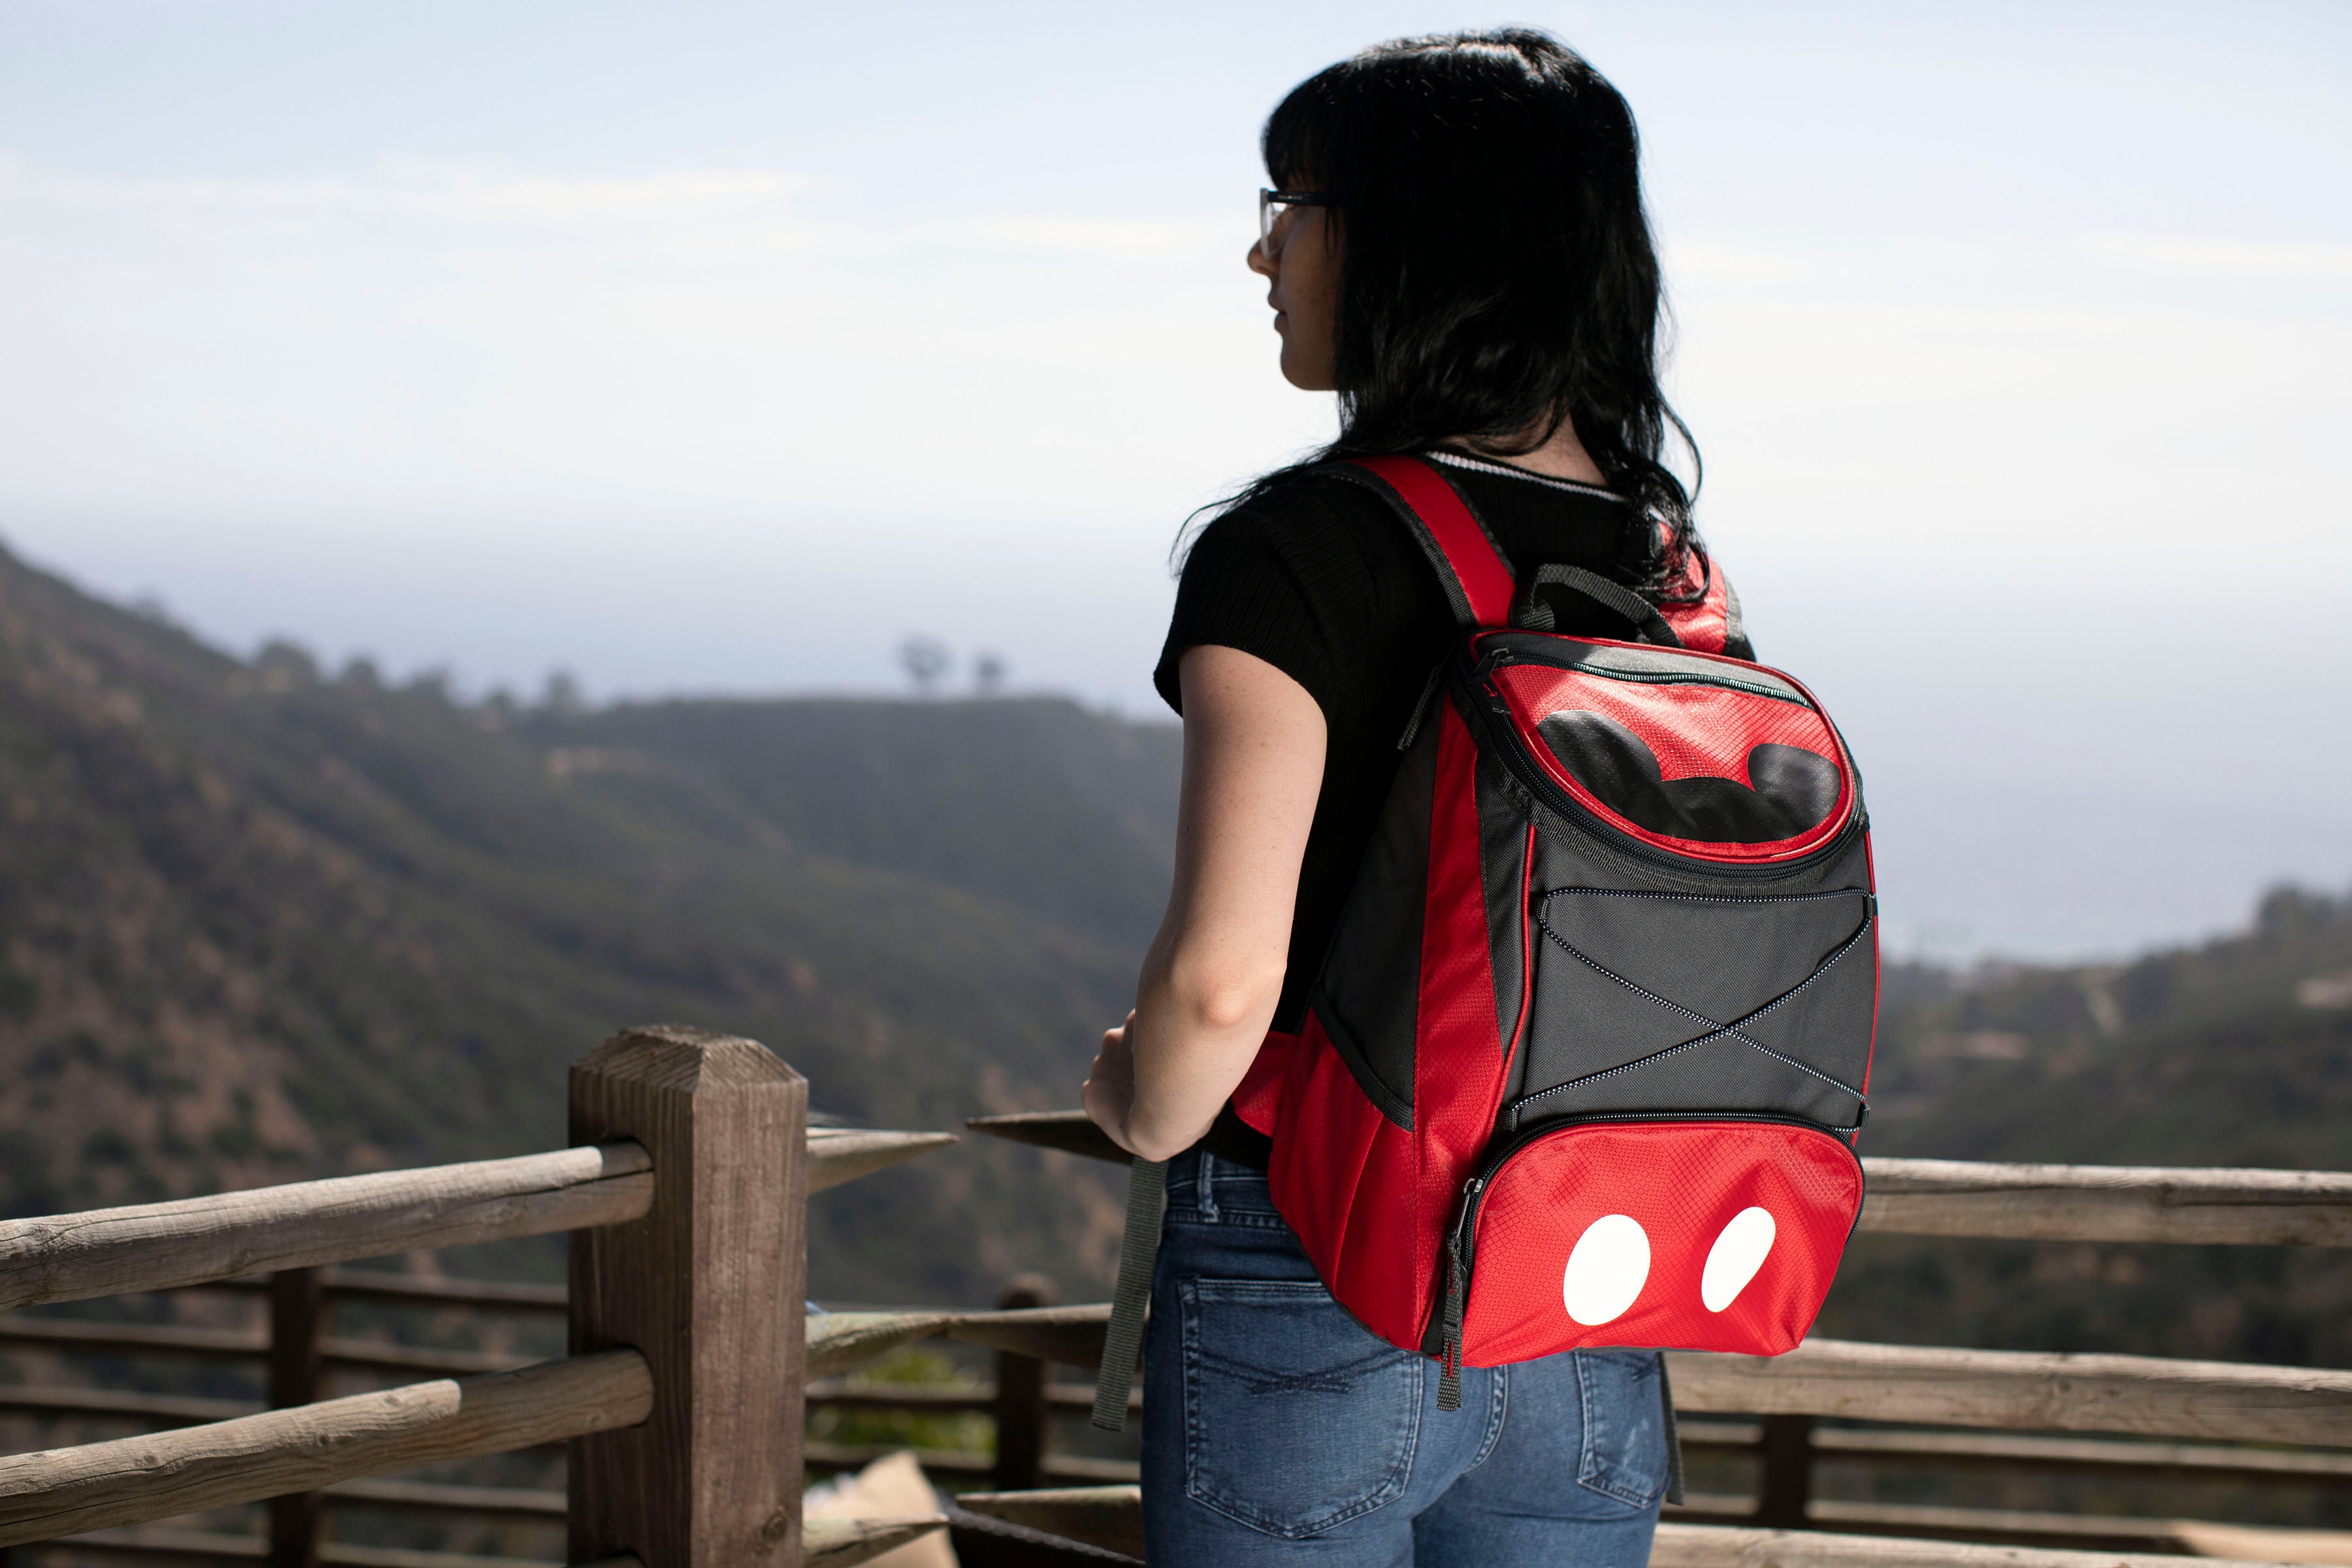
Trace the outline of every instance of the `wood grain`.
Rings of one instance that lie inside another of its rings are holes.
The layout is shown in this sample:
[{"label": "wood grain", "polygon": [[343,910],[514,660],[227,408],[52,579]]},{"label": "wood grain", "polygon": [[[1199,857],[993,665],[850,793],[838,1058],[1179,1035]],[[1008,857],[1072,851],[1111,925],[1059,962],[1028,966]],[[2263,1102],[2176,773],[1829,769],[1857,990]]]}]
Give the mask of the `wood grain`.
[{"label": "wood grain", "polygon": [[807,1133],[808,1163],[807,1190],[812,1194],[835,1186],[933,1150],[960,1142],[953,1133],[828,1128],[811,1128]]},{"label": "wood grain", "polygon": [[1941,1160],[1864,1159],[1866,1198],[1859,1228],[1897,1234],[2093,1242],[2215,1243],[2352,1247],[2352,1173],[2272,1170],[1984,1163]]},{"label": "wood grain", "polygon": [[804,1521],[803,1564],[807,1568],[852,1568],[908,1542],[947,1527],[946,1517],[934,1515],[902,1519],[816,1519]]},{"label": "wood grain", "polygon": [[[1661,1523],[1656,1531],[1648,1568],[2179,1568],[2184,1558],[2175,1554],[1989,1545],[1855,1533],[1766,1530],[1731,1526]],[[2200,1559],[2213,1568],[2248,1568],[2247,1560]]]},{"label": "wood grain", "polygon": [[1962,1426],[2096,1432],[2323,1447],[2352,1447],[2352,1371],[2276,1367],[2128,1356],[1979,1351],[1810,1340],[1786,1355],[1773,1358],[1668,1352],[1676,1407],[1696,1413],[1798,1414]]},{"label": "wood grain", "polygon": [[758,1043],[673,1025],[623,1030],[572,1068],[571,1135],[576,1143],[633,1139],[649,1151],[658,1177],[652,1205],[638,1221],[575,1237],[570,1254],[573,1352],[635,1345],[651,1365],[656,1398],[645,1426],[574,1443],[569,1455],[570,1559],[574,1563],[630,1551],[648,1568],[783,1568],[799,1561],[801,1524],[807,1083]]},{"label": "wood grain", "polygon": [[622,1223],[643,1214],[653,1196],[649,1158],[641,1147],[615,1145],[304,1183],[166,1203],[0,1222],[0,1308],[190,1286],[254,1272],[308,1267],[388,1254]]},{"label": "wood grain", "polygon": [[0,1458],[0,1546],[182,1515],[448,1459],[510,1450],[638,1423],[653,1406],[652,1379],[645,1359],[633,1351],[617,1351],[464,1382],[439,1381],[259,1414],[212,1425],[79,1447]]},{"label": "wood grain", "polygon": [[993,1136],[1124,1165],[1132,1158],[1081,1110],[1013,1113],[967,1120],[966,1128]]},{"label": "wood grain", "polygon": [[1145,1555],[1139,1485],[1119,1485],[959,1494],[958,1505],[978,1513],[1139,1558]]}]

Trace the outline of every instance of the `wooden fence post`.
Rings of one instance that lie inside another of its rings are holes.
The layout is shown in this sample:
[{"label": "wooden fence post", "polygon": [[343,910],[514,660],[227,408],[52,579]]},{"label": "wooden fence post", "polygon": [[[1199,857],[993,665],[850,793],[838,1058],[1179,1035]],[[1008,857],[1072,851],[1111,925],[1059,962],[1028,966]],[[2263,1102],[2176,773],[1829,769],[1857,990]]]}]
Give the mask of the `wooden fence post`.
[{"label": "wooden fence post", "polygon": [[1813,1417],[1802,1415],[1767,1415],[1761,1418],[1762,1434],[1761,1446],[1762,1468],[1761,1495],[1753,1521],[1759,1526],[1780,1529],[1802,1529],[1806,1527],[1812,1454],[1811,1435]]},{"label": "wooden fence post", "polygon": [[632,1552],[646,1568],[800,1568],[803,1474],[806,1082],[758,1043],[681,1026],[656,1026],[620,1032],[571,1069],[571,1139],[575,1144],[634,1138],[652,1154],[656,1194],[644,1219],[572,1236],[569,1259],[572,1353],[634,1345],[653,1371],[654,1409],[642,1426],[572,1441],[569,1457],[569,1559],[579,1563]]},{"label": "wooden fence post", "polygon": [[[270,1328],[268,1395],[271,1408],[287,1408],[315,1403],[320,1393],[323,1296],[321,1270],[316,1267],[281,1270],[270,1276]],[[274,1498],[268,1503],[270,1568],[319,1568],[320,1494],[312,1490]]]},{"label": "wooden fence post", "polygon": [[[1048,1363],[1036,1357],[1001,1351],[995,1356],[996,1395],[994,1415],[996,1432],[993,1484],[997,1490],[1030,1490],[1043,1484],[1043,1463],[1049,1438],[1047,1395]],[[997,1302],[999,1309],[1014,1310],[1056,1305],[1058,1294],[1052,1281],[1041,1276],[1023,1275],[1012,1280]]]}]

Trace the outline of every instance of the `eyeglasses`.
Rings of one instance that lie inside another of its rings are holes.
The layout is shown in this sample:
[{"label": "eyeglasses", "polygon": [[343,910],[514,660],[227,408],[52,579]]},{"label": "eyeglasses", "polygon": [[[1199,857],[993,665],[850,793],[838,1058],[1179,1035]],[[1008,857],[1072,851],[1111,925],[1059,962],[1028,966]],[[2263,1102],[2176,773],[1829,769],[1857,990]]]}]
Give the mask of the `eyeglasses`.
[{"label": "eyeglasses", "polygon": [[1259,192],[1258,209],[1260,224],[1260,242],[1263,247],[1271,249],[1276,217],[1293,208],[1302,206],[1334,206],[1338,205],[1336,198],[1328,193],[1275,190],[1263,188]]}]

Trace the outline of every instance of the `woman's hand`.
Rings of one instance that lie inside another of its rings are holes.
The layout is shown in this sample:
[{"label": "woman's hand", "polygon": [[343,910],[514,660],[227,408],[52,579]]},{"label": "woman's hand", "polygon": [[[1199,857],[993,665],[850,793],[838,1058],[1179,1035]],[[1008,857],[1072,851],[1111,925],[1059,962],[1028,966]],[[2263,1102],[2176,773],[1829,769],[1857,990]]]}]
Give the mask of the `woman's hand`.
[{"label": "woman's hand", "polygon": [[1082,1103],[1091,1120],[1122,1148],[1131,1154],[1138,1152],[1130,1144],[1127,1129],[1132,1109],[1134,1084],[1133,1056],[1128,1035],[1135,1016],[1131,1009],[1125,1023],[1105,1032],[1088,1078],[1082,1086]]}]

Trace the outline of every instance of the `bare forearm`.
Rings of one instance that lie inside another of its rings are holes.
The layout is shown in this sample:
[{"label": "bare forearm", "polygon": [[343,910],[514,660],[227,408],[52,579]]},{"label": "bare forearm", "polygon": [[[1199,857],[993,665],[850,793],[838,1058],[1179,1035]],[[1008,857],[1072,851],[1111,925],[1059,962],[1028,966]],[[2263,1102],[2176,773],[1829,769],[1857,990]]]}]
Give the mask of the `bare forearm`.
[{"label": "bare forearm", "polygon": [[1087,1111],[1124,1147],[1148,1159],[1166,1159],[1198,1141],[1249,1068],[1280,1001],[1299,868],[1319,794],[1326,736],[1320,710],[1306,690],[1271,665],[1234,649],[1207,645],[1186,651],[1180,667],[1186,717],[1184,775],[1177,837],[1176,870],[1167,914],[1139,976],[1135,1014],[1127,1025],[1108,1032],[1084,1091]]},{"label": "bare forearm", "polygon": [[1171,952],[1156,947],[1140,977],[1135,1019],[1129,1031],[1134,1053],[1134,1090],[1126,1130],[1128,1147],[1146,1159],[1166,1159],[1198,1141],[1248,1070],[1276,1012],[1285,973],[1282,954],[1220,952],[1171,944]]}]

